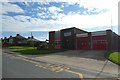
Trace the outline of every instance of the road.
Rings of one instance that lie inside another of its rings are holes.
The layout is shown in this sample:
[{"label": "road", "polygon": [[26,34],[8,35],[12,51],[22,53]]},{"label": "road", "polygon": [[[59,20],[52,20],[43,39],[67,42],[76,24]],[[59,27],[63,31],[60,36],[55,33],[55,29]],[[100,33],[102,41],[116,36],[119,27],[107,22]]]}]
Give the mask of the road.
[{"label": "road", "polygon": [[45,69],[40,67],[33,63],[20,59],[19,60],[17,56],[16,58],[11,55],[5,54],[3,54],[3,75],[2,73],[4,79],[5,78],[79,78],[79,76],[75,74],[64,71],[60,72],[56,72]]},{"label": "road", "polygon": [[2,75],[3,78],[75,78],[83,80],[81,79],[84,78],[95,78],[93,79],[98,78],[114,78],[118,76],[112,74],[104,73],[99,74],[99,72],[95,71],[86,70],[81,68],[77,69],[78,68],[72,68],[74,67],[71,68],[66,66],[54,65],[47,63],[42,63],[38,62],[40,63],[34,61],[25,59],[17,56],[15,55],[4,53],[3,52],[2,63],[3,61],[2,65],[3,63],[2,72],[3,72]]}]

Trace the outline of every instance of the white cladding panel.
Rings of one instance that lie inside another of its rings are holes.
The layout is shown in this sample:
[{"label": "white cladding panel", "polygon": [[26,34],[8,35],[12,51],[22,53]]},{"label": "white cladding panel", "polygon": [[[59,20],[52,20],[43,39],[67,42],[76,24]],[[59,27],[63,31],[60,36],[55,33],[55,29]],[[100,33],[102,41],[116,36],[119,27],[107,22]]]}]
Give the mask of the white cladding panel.
[{"label": "white cladding panel", "polygon": [[94,36],[106,35],[106,31],[99,31],[95,32],[92,32],[91,35]]},{"label": "white cladding panel", "polygon": [[82,34],[76,34],[76,37],[88,37],[88,33],[84,33]]},{"label": "white cladding panel", "polygon": [[65,31],[64,36],[71,36],[71,32],[66,32]]},{"label": "white cladding panel", "polygon": [[55,31],[55,37],[59,37],[60,35],[60,31]]}]

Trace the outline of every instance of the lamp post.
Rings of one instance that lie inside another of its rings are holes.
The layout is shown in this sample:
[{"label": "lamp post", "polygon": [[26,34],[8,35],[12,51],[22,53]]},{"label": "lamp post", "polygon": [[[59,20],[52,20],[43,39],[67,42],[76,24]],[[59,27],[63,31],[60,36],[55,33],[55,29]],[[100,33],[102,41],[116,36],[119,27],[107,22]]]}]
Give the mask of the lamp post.
[{"label": "lamp post", "polygon": [[33,48],[35,49],[34,44],[34,38],[32,34],[32,31],[31,33],[31,43]]},{"label": "lamp post", "polygon": [[111,52],[113,49],[113,30],[112,19],[112,11],[111,14],[111,31],[112,29],[111,38]]}]

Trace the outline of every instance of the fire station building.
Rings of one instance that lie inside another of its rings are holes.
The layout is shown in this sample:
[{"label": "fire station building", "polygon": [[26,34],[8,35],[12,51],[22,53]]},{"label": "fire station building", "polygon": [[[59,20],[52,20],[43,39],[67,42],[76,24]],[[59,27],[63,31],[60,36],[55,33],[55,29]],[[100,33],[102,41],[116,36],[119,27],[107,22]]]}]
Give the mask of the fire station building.
[{"label": "fire station building", "polygon": [[51,48],[62,49],[60,48],[65,49],[70,49],[85,50],[118,50],[118,38],[119,36],[115,33],[110,30],[100,31],[93,32],[89,32],[73,27],[71,28],[63,29],[59,31],[50,31],[49,34],[49,47]]}]

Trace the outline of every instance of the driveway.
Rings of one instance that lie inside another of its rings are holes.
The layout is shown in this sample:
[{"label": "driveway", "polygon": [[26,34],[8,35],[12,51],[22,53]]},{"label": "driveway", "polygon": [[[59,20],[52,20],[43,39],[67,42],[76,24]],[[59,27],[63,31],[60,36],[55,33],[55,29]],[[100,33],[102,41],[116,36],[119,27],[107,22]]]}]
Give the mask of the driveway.
[{"label": "driveway", "polygon": [[105,61],[107,59],[105,57],[106,51],[101,51],[89,50],[90,51],[84,50],[69,50],[71,51],[67,51],[54,54],[52,55],[58,55],[70,57],[77,57],[82,58],[93,59]]},{"label": "driveway", "polygon": [[82,68],[95,71],[104,72],[115,74],[118,74],[118,65],[115,64],[105,59],[104,55],[106,54],[106,51],[90,51],[74,50],[68,50],[70,51],[61,52],[47,55],[36,57],[34,58],[37,60],[44,61],[52,63],[63,64],[76,67],[78,68]]}]

